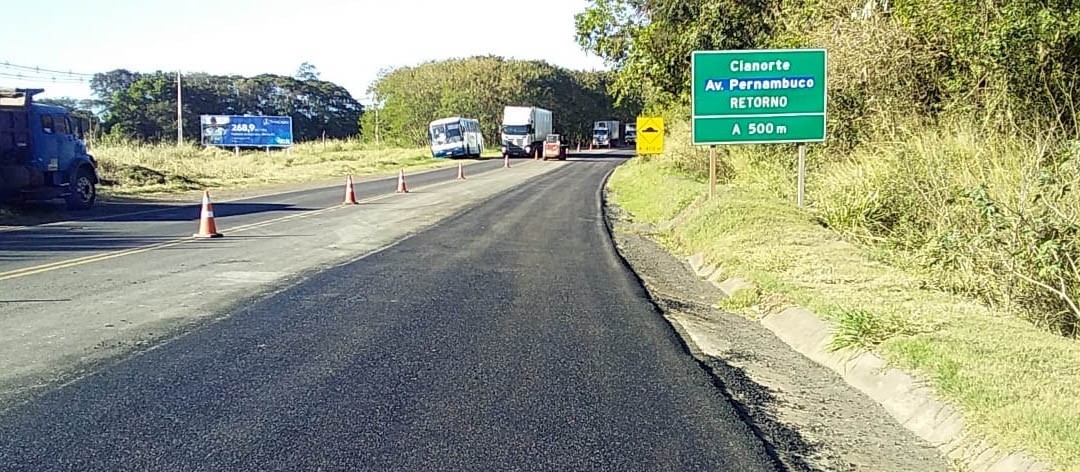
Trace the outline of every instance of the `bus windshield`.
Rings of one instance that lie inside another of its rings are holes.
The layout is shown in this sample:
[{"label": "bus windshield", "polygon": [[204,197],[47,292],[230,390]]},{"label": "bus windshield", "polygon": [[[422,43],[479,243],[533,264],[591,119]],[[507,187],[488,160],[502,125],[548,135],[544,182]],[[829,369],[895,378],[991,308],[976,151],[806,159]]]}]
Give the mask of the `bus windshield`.
[{"label": "bus windshield", "polygon": [[430,129],[430,134],[433,144],[444,144],[463,141],[460,126],[457,122],[448,124],[432,125]]}]

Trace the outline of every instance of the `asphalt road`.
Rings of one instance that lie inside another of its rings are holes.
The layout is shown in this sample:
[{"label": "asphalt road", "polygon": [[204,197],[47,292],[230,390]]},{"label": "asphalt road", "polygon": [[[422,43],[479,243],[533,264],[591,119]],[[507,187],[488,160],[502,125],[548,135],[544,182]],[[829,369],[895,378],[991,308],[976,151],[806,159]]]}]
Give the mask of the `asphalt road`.
[{"label": "asphalt road", "polygon": [[[148,202],[129,203],[119,202],[102,202],[86,212],[53,212],[51,204],[36,204],[32,218],[46,220],[44,224],[0,228],[0,280],[7,274],[20,269],[113,251],[128,250],[188,237],[198,229],[201,201],[197,200],[187,204]],[[249,226],[299,213],[334,206],[344,200],[344,181],[340,184],[322,188],[308,189],[229,201],[218,201],[212,196],[216,222],[219,228]],[[353,181],[358,200],[395,192],[397,176],[390,178],[382,177]],[[452,167],[407,174],[406,182],[410,188],[451,180],[457,175],[457,167]],[[466,171],[467,176],[502,168],[503,162],[496,159],[469,164]]]},{"label": "asphalt road", "polygon": [[301,283],[235,309],[229,317],[0,413],[0,470],[214,470],[774,470],[774,461],[705,372],[695,363],[613,250],[600,213],[599,188],[615,159],[581,159],[528,181],[400,243],[362,259],[320,273]]}]

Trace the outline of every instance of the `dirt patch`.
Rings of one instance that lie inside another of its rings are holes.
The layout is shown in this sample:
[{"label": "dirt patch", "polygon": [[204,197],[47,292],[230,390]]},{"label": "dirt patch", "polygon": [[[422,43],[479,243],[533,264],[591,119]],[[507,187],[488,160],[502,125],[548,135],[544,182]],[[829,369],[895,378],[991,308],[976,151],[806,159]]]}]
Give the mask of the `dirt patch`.
[{"label": "dirt patch", "polygon": [[778,457],[790,470],[857,471],[944,471],[955,469],[933,446],[915,436],[892,418],[880,405],[848,385],[836,374],[794,351],[757,322],[715,308],[724,295],[718,289],[693,274],[689,267],[652,240],[650,227],[624,223],[620,209],[605,204],[606,215],[618,251],[643,282],[653,299],[684,338],[696,357],[710,370],[718,385],[736,404]]}]

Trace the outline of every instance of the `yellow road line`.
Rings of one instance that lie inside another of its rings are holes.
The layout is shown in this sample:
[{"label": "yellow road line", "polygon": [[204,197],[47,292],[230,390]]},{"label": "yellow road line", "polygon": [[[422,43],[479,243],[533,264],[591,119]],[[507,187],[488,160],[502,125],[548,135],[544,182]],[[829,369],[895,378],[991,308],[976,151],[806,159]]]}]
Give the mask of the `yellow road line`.
[{"label": "yellow road line", "polygon": [[[198,239],[188,237],[140,247],[92,255],[8,271],[0,273],[0,281],[29,276],[38,274],[117,258],[198,241]],[[345,205],[339,205],[321,209],[308,211],[239,226],[228,229],[227,233],[236,233],[258,228],[293,219],[314,216],[336,210],[350,207]],[[399,195],[393,192],[359,200],[360,203],[368,203],[386,199]],[[419,187],[415,189],[429,189],[457,182],[456,180],[450,180]]]}]

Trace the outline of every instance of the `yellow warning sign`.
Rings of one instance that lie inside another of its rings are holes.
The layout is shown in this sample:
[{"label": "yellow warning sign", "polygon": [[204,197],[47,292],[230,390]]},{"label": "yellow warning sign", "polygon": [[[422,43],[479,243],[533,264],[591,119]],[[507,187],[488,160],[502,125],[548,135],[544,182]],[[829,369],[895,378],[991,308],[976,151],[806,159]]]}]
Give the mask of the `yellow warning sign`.
[{"label": "yellow warning sign", "polygon": [[636,129],[636,151],[637,155],[660,154],[664,151],[664,125],[662,117],[638,117]]}]

